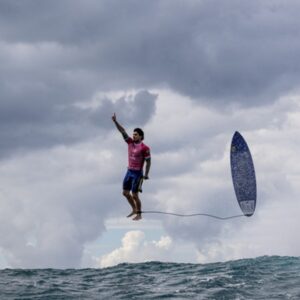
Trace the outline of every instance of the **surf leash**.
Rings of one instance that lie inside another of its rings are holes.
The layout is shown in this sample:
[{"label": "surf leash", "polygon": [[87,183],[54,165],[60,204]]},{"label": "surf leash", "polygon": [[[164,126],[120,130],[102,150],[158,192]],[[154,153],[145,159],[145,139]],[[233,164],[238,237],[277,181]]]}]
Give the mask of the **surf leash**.
[{"label": "surf leash", "polygon": [[142,214],[148,213],[149,214],[160,214],[176,216],[181,217],[189,217],[202,216],[209,217],[220,220],[225,220],[237,218],[246,216],[242,214],[241,215],[237,215],[226,217],[222,217],[209,214],[204,213],[186,214],[182,214],[169,212],[157,211],[141,211]]}]

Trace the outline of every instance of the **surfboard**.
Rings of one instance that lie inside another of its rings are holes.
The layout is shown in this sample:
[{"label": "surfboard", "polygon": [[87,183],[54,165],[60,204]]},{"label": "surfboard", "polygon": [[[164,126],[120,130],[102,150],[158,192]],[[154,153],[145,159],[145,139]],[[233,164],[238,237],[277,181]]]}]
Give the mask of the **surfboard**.
[{"label": "surfboard", "polygon": [[237,200],[242,211],[245,216],[249,217],[253,215],[256,207],[257,193],[256,179],[254,166],[251,154],[248,146],[245,140],[240,133],[236,131],[233,136],[231,145],[230,158],[232,179],[235,192]]}]

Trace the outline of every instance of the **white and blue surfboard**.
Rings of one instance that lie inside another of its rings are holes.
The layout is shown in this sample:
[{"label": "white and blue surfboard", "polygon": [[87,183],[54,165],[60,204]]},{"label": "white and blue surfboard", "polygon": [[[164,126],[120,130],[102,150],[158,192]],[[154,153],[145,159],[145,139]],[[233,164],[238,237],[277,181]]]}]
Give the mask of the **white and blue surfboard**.
[{"label": "white and blue surfboard", "polygon": [[230,160],[231,162],[231,171],[233,183],[234,188],[238,203],[244,215],[249,217],[253,215],[256,207],[257,192],[255,171],[253,162],[251,154],[248,146],[245,140],[239,132],[235,132],[232,139]]}]

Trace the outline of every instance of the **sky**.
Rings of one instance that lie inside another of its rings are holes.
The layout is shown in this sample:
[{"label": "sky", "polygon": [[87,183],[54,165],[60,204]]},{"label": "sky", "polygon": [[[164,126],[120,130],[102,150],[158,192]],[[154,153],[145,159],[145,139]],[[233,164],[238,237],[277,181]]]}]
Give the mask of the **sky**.
[{"label": "sky", "polygon": [[[279,1],[156,0],[152,1],[138,0],[71,0],[35,1],[1,0],[0,6],[0,268],[104,268],[126,262],[133,263],[153,261],[204,263],[270,255],[300,256],[300,244],[296,229],[300,227],[300,186],[299,142],[300,124],[300,2],[295,0]],[[231,181],[230,164],[230,142],[235,131],[239,131],[245,138],[251,151],[256,171],[257,185],[257,206],[254,216],[223,221],[202,217],[185,218],[145,213],[141,221],[135,222],[127,218],[130,208],[122,194],[122,183],[127,167],[127,147],[111,119],[113,112],[130,135],[137,126],[145,131],[145,142],[151,149],[152,163],[149,180],[144,183],[144,190],[141,195],[143,210],[159,210],[185,214],[204,213],[225,216],[240,214]]]}]

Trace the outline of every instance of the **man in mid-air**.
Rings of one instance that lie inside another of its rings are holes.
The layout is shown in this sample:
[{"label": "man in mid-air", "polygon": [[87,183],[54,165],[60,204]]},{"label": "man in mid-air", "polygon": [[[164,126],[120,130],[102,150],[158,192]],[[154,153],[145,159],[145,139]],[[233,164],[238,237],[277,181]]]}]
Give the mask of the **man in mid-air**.
[{"label": "man in mid-air", "polygon": [[[148,175],[150,170],[151,163],[150,148],[143,143],[144,136],[144,132],[139,128],[134,129],[132,138],[127,135],[125,129],[118,123],[115,112],[111,118],[122,135],[125,141],[128,145],[128,169],[123,182],[123,194],[126,198],[132,208],[132,212],[126,217],[130,217],[136,215],[133,220],[141,220],[141,202],[139,198],[139,194],[141,183],[143,179],[149,179]],[[143,169],[145,160],[146,164],[145,175],[143,175]]]}]

